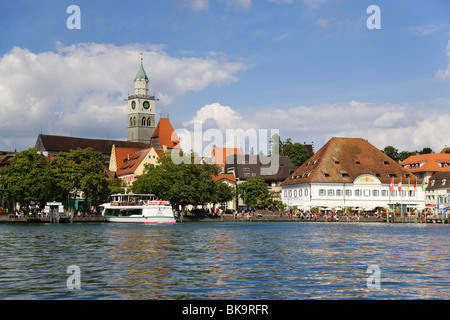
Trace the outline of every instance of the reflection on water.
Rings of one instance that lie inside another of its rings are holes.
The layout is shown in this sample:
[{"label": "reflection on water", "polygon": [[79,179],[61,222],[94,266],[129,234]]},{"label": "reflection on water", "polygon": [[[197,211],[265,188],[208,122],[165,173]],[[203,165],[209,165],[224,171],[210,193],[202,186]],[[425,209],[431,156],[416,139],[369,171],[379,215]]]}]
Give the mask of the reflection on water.
[{"label": "reflection on water", "polygon": [[[407,224],[403,225],[315,223],[187,223],[159,226],[132,224],[15,225],[0,225],[0,238],[2,249],[0,253],[0,299],[265,299],[352,299],[356,298],[379,299],[409,299],[448,298],[450,291],[448,226]],[[66,286],[67,275],[66,270],[69,265],[78,265],[81,269],[81,290],[69,290]],[[381,290],[367,289],[367,267],[378,264],[381,271]]]}]

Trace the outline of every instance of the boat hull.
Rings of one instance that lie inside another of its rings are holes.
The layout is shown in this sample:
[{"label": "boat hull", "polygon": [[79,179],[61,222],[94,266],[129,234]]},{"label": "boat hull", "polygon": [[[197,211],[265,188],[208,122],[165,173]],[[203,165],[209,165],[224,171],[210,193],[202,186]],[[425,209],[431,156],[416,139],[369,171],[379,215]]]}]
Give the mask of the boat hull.
[{"label": "boat hull", "polygon": [[108,222],[123,223],[144,223],[149,224],[168,223],[176,223],[176,222],[175,218],[171,217],[119,217],[105,216],[105,220]]},{"label": "boat hull", "polygon": [[177,223],[172,210],[171,206],[167,205],[155,205],[133,206],[112,206],[109,204],[104,205],[104,210],[102,214],[107,222],[124,223],[144,223],[148,224],[171,223]]}]

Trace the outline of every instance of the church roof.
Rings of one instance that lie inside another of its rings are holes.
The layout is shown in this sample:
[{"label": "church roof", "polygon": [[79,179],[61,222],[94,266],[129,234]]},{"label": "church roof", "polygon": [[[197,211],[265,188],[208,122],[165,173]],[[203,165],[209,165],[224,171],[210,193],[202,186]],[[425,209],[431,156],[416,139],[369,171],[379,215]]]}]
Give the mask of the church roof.
[{"label": "church roof", "polygon": [[143,79],[148,80],[148,77],[143,67],[142,60],[141,63],[140,68],[136,76],[135,80],[141,80]]},{"label": "church roof", "polygon": [[285,186],[289,185],[314,182],[319,183],[352,183],[355,179],[361,175],[367,174],[375,176],[384,184],[389,184],[393,177],[397,181],[401,179],[404,181],[410,177],[411,181],[416,177],[410,172],[364,139],[360,138],[331,138],[324,146],[301,166],[288,178],[281,184]]},{"label": "church roof", "polygon": [[80,148],[82,149],[90,147],[97,151],[109,156],[111,152],[112,145],[116,144],[116,147],[133,148],[147,148],[150,146],[145,143],[132,142],[115,140],[92,139],[62,136],[58,136],[39,134],[35,147],[41,152],[45,151],[58,152],[66,152]]},{"label": "church roof", "polygon": [[150,146],[156,149],[164,148],[162,147],[166,145],[168,149],[179,148],[180,141],[168,118],[161,118],[158,123],[154,131],[150,142]]}]

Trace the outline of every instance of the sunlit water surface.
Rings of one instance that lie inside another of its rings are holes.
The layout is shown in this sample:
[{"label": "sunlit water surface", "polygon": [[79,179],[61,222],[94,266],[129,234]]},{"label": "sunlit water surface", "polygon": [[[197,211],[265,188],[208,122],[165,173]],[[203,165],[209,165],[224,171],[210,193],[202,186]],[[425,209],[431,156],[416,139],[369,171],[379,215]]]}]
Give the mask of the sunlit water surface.
[{"label": "sunlit water surface", "polygon": [[[450,295],[450,272],[449,225],[334,223],[245,223],[200,223],[183,223],[171,225],[111,224],[60,224],[0,225],[0,299],[290,299],[447,299]],[[67,273],[67,268],[74,265],[80,268],[80,289],[69,289],[67,281],[72,274]],[[367,286],[367,281],[372,274],[367,272],[368,266],[379,266],[380,274],[379,289]]]}]

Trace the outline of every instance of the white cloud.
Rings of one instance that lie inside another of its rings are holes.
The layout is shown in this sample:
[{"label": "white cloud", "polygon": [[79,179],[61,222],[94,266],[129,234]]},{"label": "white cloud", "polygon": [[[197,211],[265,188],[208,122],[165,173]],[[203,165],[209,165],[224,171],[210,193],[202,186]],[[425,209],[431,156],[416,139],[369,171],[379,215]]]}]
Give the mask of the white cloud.
[{"label": "white cloud", "polygon": [[194,124],[194,122],[199,122],[203,123],[209,120],[214,120],[217,125],[216,127],[220,130],[233,129],[238,127],[235,126],[242,124],[242,117],[239,113],[228,106],[223,106],[218,103],[212,103],[205,106],[198,110],[196,114],[192,120],[186,122],[184,126],[189,126]]},{"label": "white cloud", "polygon": [[189,8],[194,11],[197,12],[204,10],[208,10],[209,6],[209,1],[207,0],[176,0],[177,5],[182,8],[186,7]]},{"label": "white cloud", "polygon": [[290,4],[294,1],[292,0],[269,0],[269,2],[277,4]]},{"label": "white cloud", "polygon": [[[209,10],[209,0],[176,0],[178,7],[183,8],[188,8],[196,12]],[[226,4],[226,8],[233,8],[237,11],[246,11],[250,9],[252,3],[251,0],[220,0],[220,2],[224,2]]]},{"label": "white cloud", "polygon": [[440,24],[429,24],[431,25],[417,26],[413,27],[409,27],[408,30],[414,34],[421,36],[424,36],[432,34],[443,28],[446,25]]},{"label": "white cloud", "polygon": [[127,90],[132,94],[134,78],[139,68],[139,53],[143,52],[145,69],[150,79],[150,92],[160,98],[158,105],[158,113],[175,99],[181,97],[190,91],[198,91],[210,86],[218,86],[237,81],[236,73],[246,68],[243,64],[216,60],[210,57],[204,58],[176,58],[165,53],[162,46],[141,45],[133,44],[122,46],[103,44],[86,43],[66,47],[60,44],[54,52],[33,53],[26,49],[16,47],[0,58],[0,118],[2,122],[0,129],[0,150],[24,149],[33,146],[39,133],[81,136],[85,137],[120,138],[126,137],[126,106]]},{"label": "white cloud", "polygon": [[[327,2],[329,0],[299,0],[300,2],[309,7],[315,9],[319,9],[320,7],[321,6]],[[295,1],[293,0],[268,0],[269,2],[274,3],[279,5],[284,4],[291,4]]]},{"label": "white cloud", "polygon": [[246,11],[250,9],[252,2],[251,4],[251,0],[227,0],[227,5],[228,7],[232,7],[237,10],[240,11]]},{"label": "white cloud", "polygon": [[314,9],[319,9],[321,5],[325,4],[328,0],[301,0],[302,3]]},{"label": "white cloud", "polygon": [[[274,108],[239,112],[228,106],[223,106],[218,103],[206,105],[199,110],[192,120],[185,123],[186,129],[192,132],[192,125],[194,121],[199,121],[204,124],[209,121],[216,125],[215,127],[223,132],[224,138],[226,129],[260,130],[279,130],[282,139],[292,138],[293,141],[305,142],[309,143],[314,142],[317,150],[332,137],[349,137],[364,138],[377,147],[381,149],[388,145],[392,145],[401,150],[409,151],[420,150],[425,147],[429,147],[438,152],[448,143],[448,137],[443,133],[443,129],[450,120],[450,114],[440,112],[436,109],[410,105],[381,104],[367,103],[355,101],[327,104],[321,104],[310,106],[300,106],[288,109]],[[450,106],[450,101],[447,101],[447,111]],[[224,140],[225,145],[231,142]]]},{"label": "white cloud", "polygon": [[[448,79],[446,78],[450,78],[450,62],[448,64],[446,69],[442,70],[443,69],[439,69],[436,73],[435,76],[437,80],[441,80],[442,81]],[[450,61],[450,40],[448,40],[448,44],[446,49],[447,53],[448,59]]]}]

